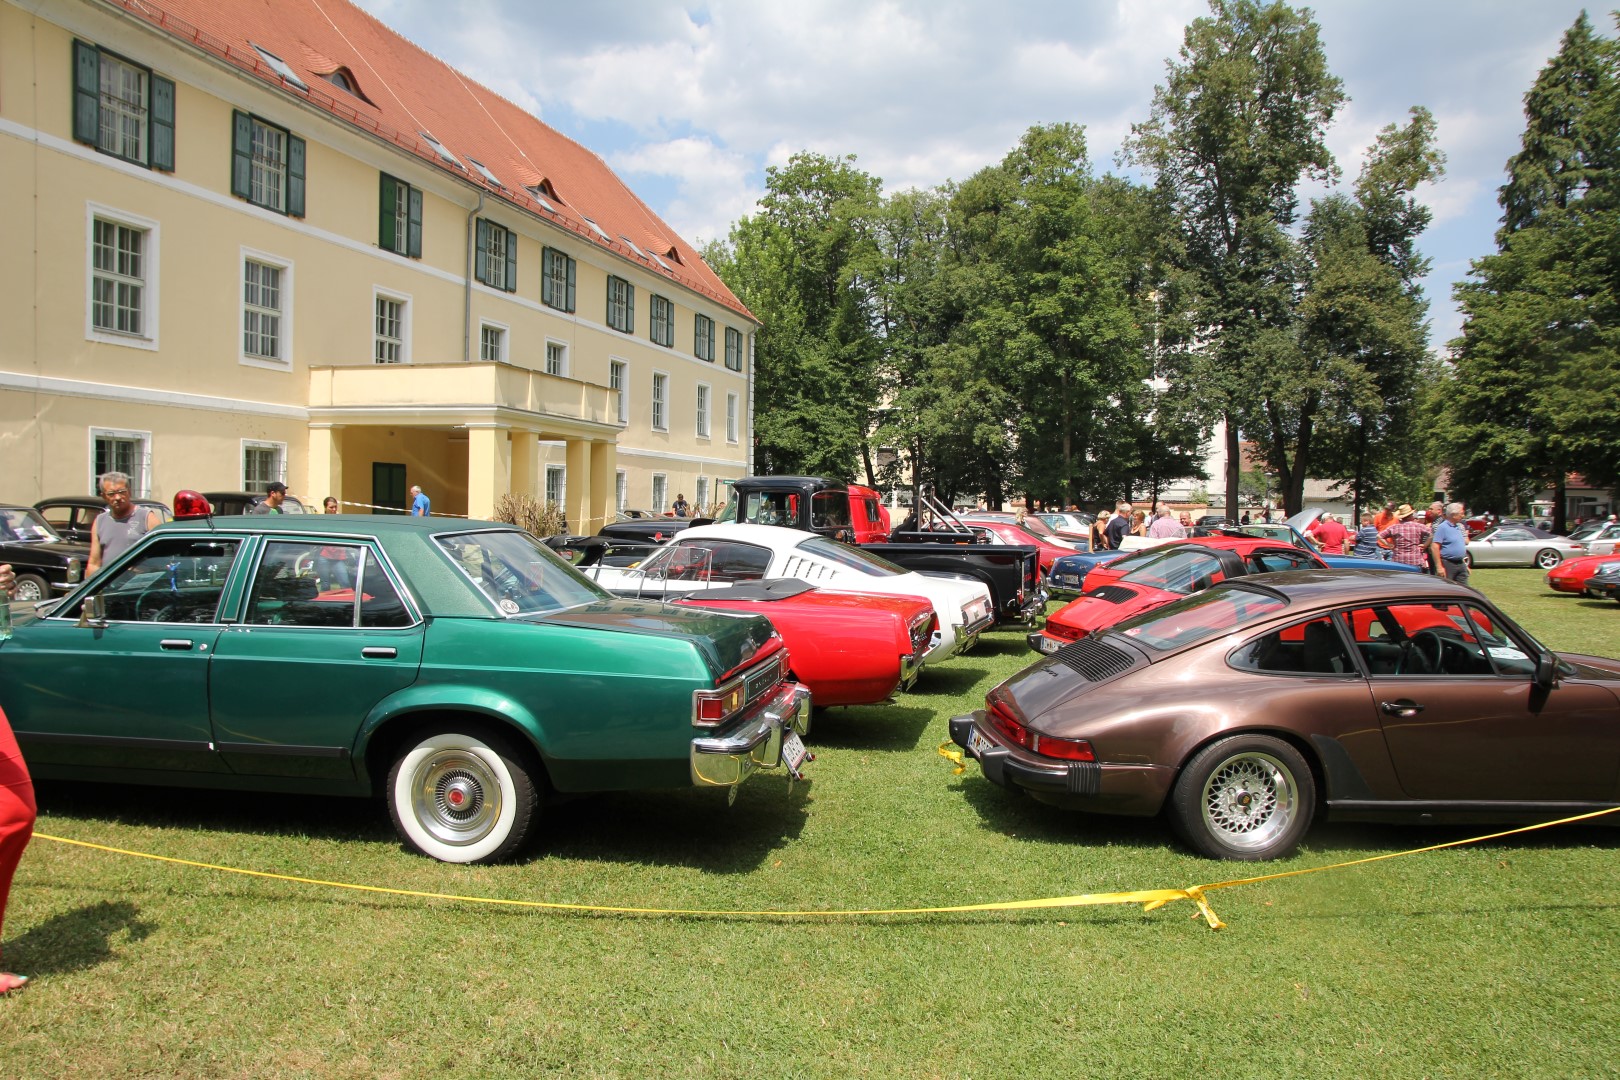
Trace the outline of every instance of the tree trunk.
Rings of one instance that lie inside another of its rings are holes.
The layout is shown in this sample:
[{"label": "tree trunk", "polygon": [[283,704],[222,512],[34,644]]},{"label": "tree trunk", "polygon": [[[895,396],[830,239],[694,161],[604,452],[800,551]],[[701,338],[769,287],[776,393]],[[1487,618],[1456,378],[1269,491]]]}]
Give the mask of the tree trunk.
[{"label": "tree trunk", "polygon": [[1237,420],[1231,409],[1226,409],[1223,413],[1227,459],[1226,466],[1226,503],[1225,516],[1231,518],[1239,505],[1239,486],[1241,470],[1239,433]]}]

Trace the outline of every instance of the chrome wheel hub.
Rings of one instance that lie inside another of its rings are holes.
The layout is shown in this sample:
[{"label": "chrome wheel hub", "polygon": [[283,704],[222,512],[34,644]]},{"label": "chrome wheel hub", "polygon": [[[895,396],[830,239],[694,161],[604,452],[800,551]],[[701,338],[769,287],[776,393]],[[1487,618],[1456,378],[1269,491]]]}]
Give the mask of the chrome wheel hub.
[{"label": "chrome wheel hub", "polygon": [[489,833],[501,812],[500,785],[498,779],[482,760],[464,751],[442,753],[426,760],[418,767],[413,784],[413,813],[419,823],[438,840],[446,844],[465,845],[479,841]]},{"label": "chrome wheel hub", "polygon": [[1227,760],[1216,769],[1204,786],[1202,802],[1206,825],[1227,844],[1240,848],[1259,848],[1273,841],[1295,818],[1298,808],[1298,793],[1289,774],[1278,761],[1265,754],[1243,754]]}]

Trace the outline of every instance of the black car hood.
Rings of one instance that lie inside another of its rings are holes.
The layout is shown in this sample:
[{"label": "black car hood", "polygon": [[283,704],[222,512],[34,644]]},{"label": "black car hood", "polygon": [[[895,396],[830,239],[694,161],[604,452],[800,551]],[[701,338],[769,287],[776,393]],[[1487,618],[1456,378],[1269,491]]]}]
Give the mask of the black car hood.
[{"label": "black car hood", "polygon": [[24,562],[32,561],[37,562],[46,556],[52,557],[64,563],[71,558],[77,559],[83,562],[88,556],[89,544],[66,540],[58,541],[14,541],[0,541],[0,553],[7,559],[14,559]]}]

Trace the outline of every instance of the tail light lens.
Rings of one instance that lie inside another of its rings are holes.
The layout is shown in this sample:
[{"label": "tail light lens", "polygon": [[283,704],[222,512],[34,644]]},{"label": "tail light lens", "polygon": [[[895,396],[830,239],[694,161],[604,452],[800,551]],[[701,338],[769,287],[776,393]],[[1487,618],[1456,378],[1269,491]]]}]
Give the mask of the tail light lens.
[{"label": "tail light lens", "polygon": [[773,691],[784,679],[788,670],[788,657],[785,649],[777,649],[768,659],[736,674],[716,688],[693,691],[693,724],[702,727],[714,727],[724,724]]},{"label": "tail light lens", "polygon": [[1044,629],[1050,636],[1067,641],[1078,640],[1086,636],[1086,630],[1069,626],[1049,620]]},{"label": "tail light lens", "polygon": [[1075,740],[1037,734],[1033,734],[1033,743],[1030,747],[1035,753],[1054,758],[1073,761],[1094,762],[1096,758],[1090,743],[1085,740]]},{"label": "tail light lens", "polygon": [[988,716],[992,726],[1010,742],[1043,756],[1063,760],[1081,762],[1096,762],[1096,756],[1089,741],[1050,736],[1033,731],[1016,716],[1010,704],[1004,700],[992,698],[987,700]]}]

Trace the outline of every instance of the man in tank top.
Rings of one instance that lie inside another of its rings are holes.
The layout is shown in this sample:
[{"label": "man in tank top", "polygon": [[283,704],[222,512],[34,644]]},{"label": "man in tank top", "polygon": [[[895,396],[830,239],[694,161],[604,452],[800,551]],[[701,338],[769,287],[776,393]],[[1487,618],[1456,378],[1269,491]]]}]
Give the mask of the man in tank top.
[{"label": "man in tank top", "polygon": [[129,476],[121,472],[107,472],[99,478],[99,488],[109,508],[95,519],[92,531],[91,544],[85,572],[87,578],[96,574],[104,563],[112,561],[135,544],[143,534],[162,523],[157,511],[138,507],[132,502]]}]

